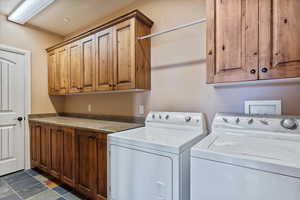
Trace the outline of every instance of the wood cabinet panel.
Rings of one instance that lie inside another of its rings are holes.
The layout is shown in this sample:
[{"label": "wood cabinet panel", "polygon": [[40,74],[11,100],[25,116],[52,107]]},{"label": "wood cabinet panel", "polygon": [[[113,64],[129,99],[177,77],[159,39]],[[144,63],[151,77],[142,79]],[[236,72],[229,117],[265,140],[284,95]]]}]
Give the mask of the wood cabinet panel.
[{"label": "wood cabinet panel", "polygon": [[77,165],[76,169],[77,174],[76,177],[77,190],[81,193],[90,198],[95,199],[95,193],[97,186],[96,187],[97,179],[96,173],[97,163],[97,143],[95,134],[93,133],[88,132],[84,131],[76,131],[76,165]]},{"label": "wood cabinet panel", "polygon": [[226,0],[222,1],[218,0],[207,0],[207,7],[208,16],[207,21],[207,46],[208,68],[208,82],[211,83],[226,82],[239,81],[256,80],[258,77],[258,23],[257,25],[258,17],[258,0],[240,0],[234,1]]},{"label": "wood cabinet panel", "polygon": [[40,142],[41,126],[38,124],[34,123],[30,123],[30,154],[31,166],[32,168],[37,167],[40,165]]},{"label": "wood cabinet panel", "polygon": [[61,178],[62,182],[72,187],[75,187],[75,163],[76,165],[75,158],[75,130],[72,128],[64,128],[63,130],[62,143],[63,141],[62,150],[62,165]]},{"label": "wood cabinet panel", "polygon": [[67,46],[65,47],[59,48],[56,52],[56,56],[57,62],[55,70],[55,93],[58,94],[64,94],[67,92],[68,88],[68,82],[69,78],[68,74],[69,68],[69,61],[68,50]]},{"label": "wood cabinet panel", "polygon": [[115,89],[120,90],[131,89],[135,88],[135,32],[134,25],[136,20],[132,19],[116,25],[115,24],[113,35],[114,57],[114,75]]},{"label": "wood cabinet panel", "polygon": [[89,92],[94,90],[95,88],[95,75],[94,77],[95,69],[95,59],[94,61],[95,55],[95,39],[94,35],[92,35],[81,40],[81,56],[82,76],[82,83],[81,87],[83,92]]},{"label": "wood cabinet panel", "polygon": [[113,56],[112,58],[113,52],[112,33],[112,28],[108,29],[95,34],[96,48],[96,62],[95,66],[96,76],[96,90],[99,91],[103,91],[112,90],[113,88]]},{"label": "wood cabinet panel", "polygon": [[69,45],[69,61],[70,65],[69,70],[69,93],[77,93],[81,91],[81,76],[82,72],[81,63],[81,51],[80,44],[78,41]]},{"label": "wood cabinet panel", "polygon": [[50,138],[50,174],[55,177],[55,178],[60,179],[62,162],[62,154],[63,150],[62,146],[63,144],[62,142],[63,140],[62,135],[63,137],[63,132],[61,128],[55,127],[51,127],[50,130],[51,131]]},{"label": "wood cabinet panel", "polygon": [[40,144],[40,164],[39,166],[41,170],[45,172],[49,172],[50,168],[50,162],[49,158],[50,152],[50,130],[48,126],[41,126],[40,131],[40,140],[38,141]]},{"label": "wood cabinet panel", "polygon": [[263,0],[260,4],[260,17],[259,21],[260,33],[260,72],[259,79],[265,79],[300,77],[300,25],[298,21],[300,17],[300,0]]},{"label": "wood cabinet panel", "polygon": [[107,196],[107,139],[106,135],[100,133],[97,139],[97,183],[97,195],[98,199],[102,200],[106,200]]},{"label": "wood cabinet panel", "polygon": [[55,51],[53,51],[48,53],[48,90],[49,94],[55,94],[55,79],[56,61],[57,63],[56,59],[56,55]]}]

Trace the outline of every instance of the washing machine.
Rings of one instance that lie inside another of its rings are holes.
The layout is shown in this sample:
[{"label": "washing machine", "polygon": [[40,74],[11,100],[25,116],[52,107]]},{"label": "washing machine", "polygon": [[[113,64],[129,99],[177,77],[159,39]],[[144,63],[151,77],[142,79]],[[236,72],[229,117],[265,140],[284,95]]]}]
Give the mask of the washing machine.
[{"label": "washing machine", "polygon": [[211,134],[193,147],[191,151],[191,200],[296,200],[300,200],[300,118],[296,116],[254,116],[234,114],[217,114],[213,121],[212,130]]},{"label": "washing machine", "polygon": [[109,199],[114,200],[186,200],[190,199],[190,148],[207,135],[206,122],[203,113],[158,112],[151,112],[146,116],[145,127],[134,129],[112,134],[108,136],[109,162],[109,177],[108,183]]}]

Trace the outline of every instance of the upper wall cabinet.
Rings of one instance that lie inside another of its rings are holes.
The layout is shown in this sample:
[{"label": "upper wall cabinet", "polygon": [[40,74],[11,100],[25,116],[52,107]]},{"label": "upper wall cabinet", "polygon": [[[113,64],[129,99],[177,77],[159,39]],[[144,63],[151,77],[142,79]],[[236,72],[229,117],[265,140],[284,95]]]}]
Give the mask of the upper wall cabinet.
[{"label": "upper wall cabinet", "polygon": [[259,27],[260,31],[260,61],[259,59],[260,67],[260,79],[290,78],[291,77],[300,77],[300,25],[299,21],[300,17],[300,0],[261,0],[259,9],[260,11]]},{"label": "upper wall cabinet", "polygon": [[298,36],[300,33],[300,23],[296,23],[300,15],[297,11],[300,7],[300,2],[297,0],[289,0],[287,1],[281,0],[207,0],[207,47],[208,83],[218,83],[242,81],[249,81],[263,79],[298,77],[300,76],[300,40]]},{"label": "upper wall cabinet", "polygon": [[73,38],[55,46],[47,49],[48,52],[49,94],[54,95],[59,95],[77,93],[83,93],[103,91],[126,90],[150,90],[150,73],[151,59],[150,50],[151,46],[150,39],[140,40],[137,38],[151,33],[151,29],[153,22],[139,11],[136,10],[91,30],[84,32]]}]

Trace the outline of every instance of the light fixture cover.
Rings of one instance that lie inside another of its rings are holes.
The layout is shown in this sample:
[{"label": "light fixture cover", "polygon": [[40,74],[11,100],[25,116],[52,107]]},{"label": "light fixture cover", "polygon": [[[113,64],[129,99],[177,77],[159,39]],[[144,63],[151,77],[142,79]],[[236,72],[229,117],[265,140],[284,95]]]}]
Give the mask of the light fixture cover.
[{"label": "light fixture cover", "polygon": [[15,23],[24,24],[28,21],[34,16],[36,15],[48,6],[56,0],[25,0],[18,8],[9,15],[8,20],[15,22]]}]

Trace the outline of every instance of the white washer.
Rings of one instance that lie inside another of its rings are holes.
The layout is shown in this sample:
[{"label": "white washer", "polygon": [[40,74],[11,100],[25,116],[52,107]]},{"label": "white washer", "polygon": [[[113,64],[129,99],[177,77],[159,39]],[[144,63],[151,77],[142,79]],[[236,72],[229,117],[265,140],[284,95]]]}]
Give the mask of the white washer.
[{"label": "white washer", "polygon": [[275,116],[271,117],[263,116],[254,116],[223,114],[217,114],[213,122],[212,129],[212,133],[192,148],[191,153],[191,200],[278,200],[300,200],[300,118],[288,116]]},{"label": "white washer", "polygon": [[186,200],[190,198],[190,148],[207,135],[206,123],[203,114],[199,113],[152,112],[150,112],[146,119],[146,126],[141,128],[134,129],[113,134],[108,136],[109,146],[109,165],[110,170],[109,181],[109,198],[112,200]]}]

